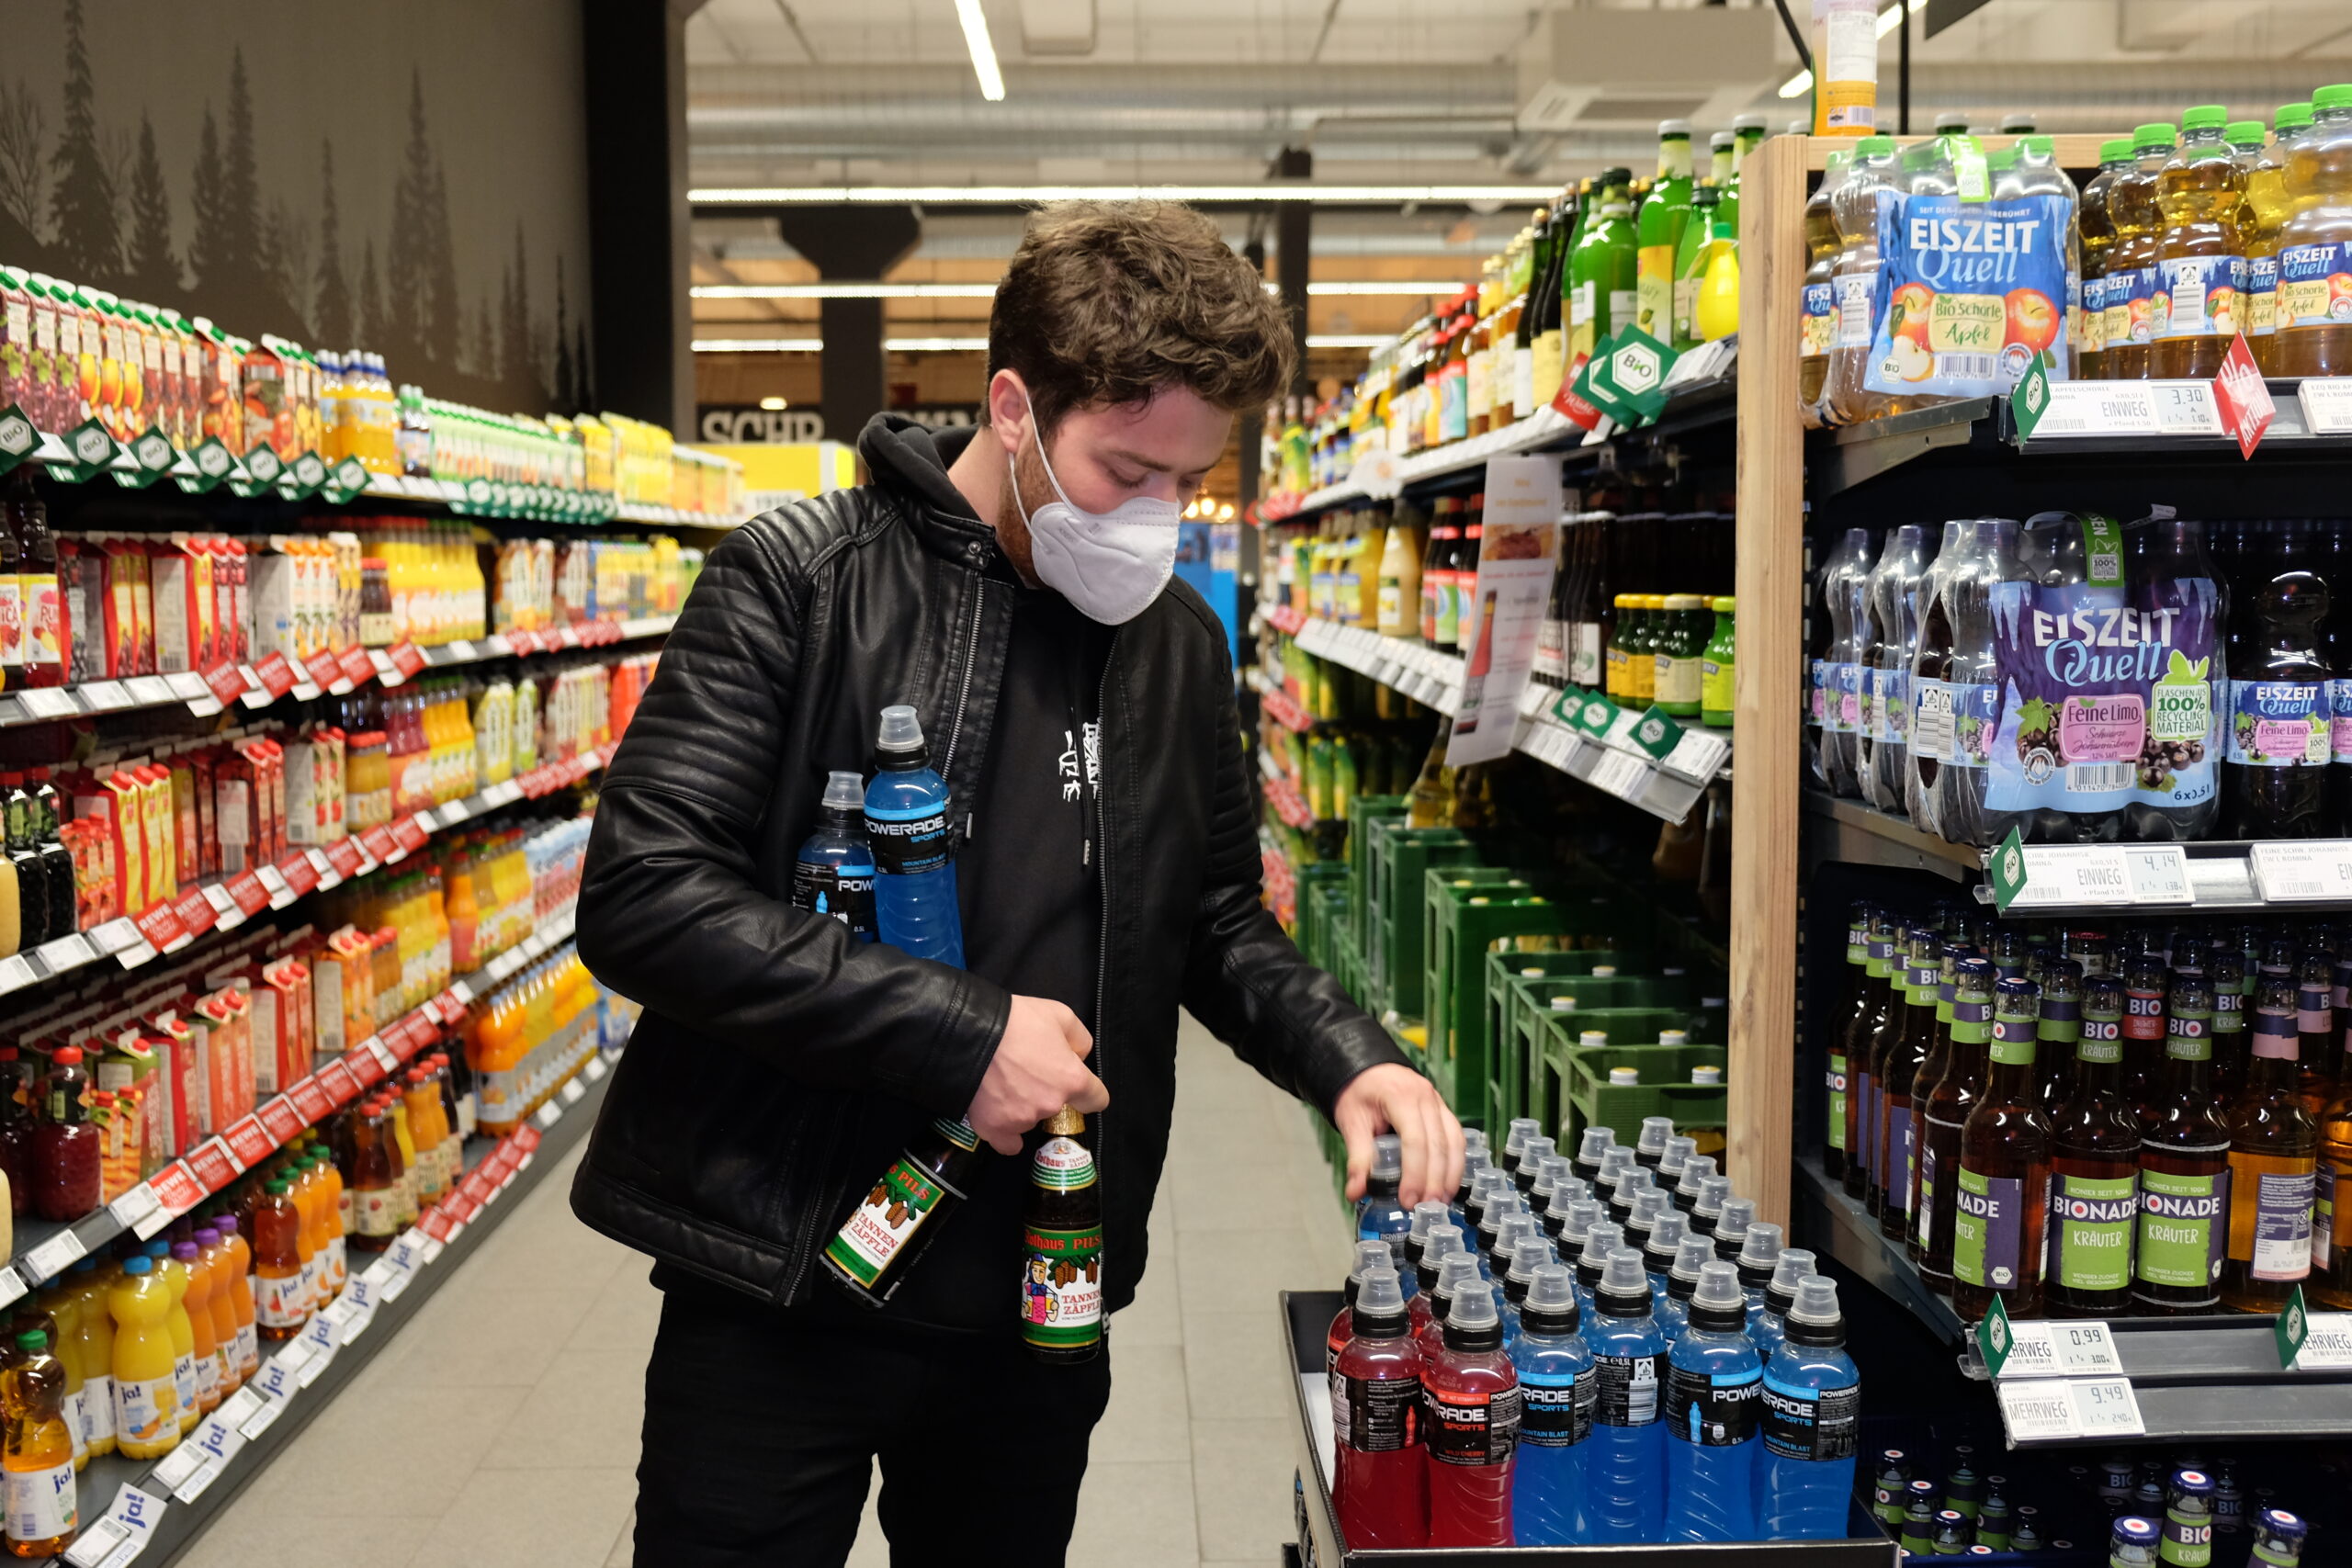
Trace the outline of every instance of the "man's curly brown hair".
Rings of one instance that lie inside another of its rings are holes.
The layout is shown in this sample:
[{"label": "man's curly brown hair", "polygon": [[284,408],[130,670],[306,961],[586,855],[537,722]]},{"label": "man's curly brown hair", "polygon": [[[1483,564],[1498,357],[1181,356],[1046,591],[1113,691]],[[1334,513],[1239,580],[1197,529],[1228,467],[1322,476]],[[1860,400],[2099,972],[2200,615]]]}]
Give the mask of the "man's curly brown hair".
[{"label": "man's curly brown hair", "polygon": [[1028,387],[1040,432],[1050,432],[1072,409],[1141,402],[1171,384],[1185,387],[1219,409],[1236,412],[1261,407],[1289,384],[1296,353],[1288,321],[1254,268],[1229,248],[1210,219],[1180,203],[1140,199],[1133,202],[1077,201],[1048,206],[1033,216],[994,299],[989,332],[988,373],[1012,368]]}]

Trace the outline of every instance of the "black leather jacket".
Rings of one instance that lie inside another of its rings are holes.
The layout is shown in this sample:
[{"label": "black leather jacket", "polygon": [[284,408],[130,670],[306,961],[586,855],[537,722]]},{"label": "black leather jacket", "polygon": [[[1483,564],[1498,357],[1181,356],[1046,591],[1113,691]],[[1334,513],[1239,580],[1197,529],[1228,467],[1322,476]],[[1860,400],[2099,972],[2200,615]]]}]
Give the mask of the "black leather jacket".
[{"label": "black leather jacket", "polygon": [[[574,1182],[572,1207],[586,1224],[666,1263],[784,1305],[820,1289],[818,1255],[862,1192],[929,1119],[966,1112],[1002,1033],[1010,996],[979,976],[850,940],[842,925],[789,905],[795,851],[812,829],[828,769],[867,769],[878,709],[911,701],[959,809],[972,809],[996,712],[1016,578],[944,474],[961,441],[883,415],[860,438],[875,482],[763,514],[713,549],[607,777],[587,857],[576,922],[582,956],[601,980],[646,1006]],[[1093,1128],[1105,1202],[1108,1306],[1129,1303],[1146,1262],[1148,1218],[1168,1144],[1180,1005],[1277,1085],[1323,1109],[1365,1066],[1403,1059],[1380,1027],[1305,960],[1261,906],[1259,846],[1223,629],[1198,595],[1178,582],[1116,634],[1102,679],[1100,1001],[1092,1057],[1112,1100]]]}]

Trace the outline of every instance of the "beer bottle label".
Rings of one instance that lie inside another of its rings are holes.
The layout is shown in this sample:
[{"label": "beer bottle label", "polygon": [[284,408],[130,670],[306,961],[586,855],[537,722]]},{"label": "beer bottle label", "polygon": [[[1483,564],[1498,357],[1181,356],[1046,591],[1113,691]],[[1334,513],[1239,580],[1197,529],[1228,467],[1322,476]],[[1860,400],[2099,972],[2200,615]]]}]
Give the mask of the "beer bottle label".
[{"label": "beer bottle label", "polygon": [[2071,1290],[2100,1292],[2123,1290],[2130,1282],[2132,1234],[2138,1207],[2134,1179],[2130,1175],[2104,1178],[2063,1175],[2056,1178],[2050,1213],[2056,1237],[2055,1283]]},{"label": "beer bottle label", "polygon": [[2323,1160],[2314,1173],[2314,1198],[2311,1241],[2311,1270],[2324,1274],[2334,1266],[2335,1194],[2337,1174],[2334,1167]]},{"label": "beer bottle label", "polygon": [[[1781,1457],[1824,1461],[1850,1459],[1858,1452],[1859,1384],[1818,1388],[1777,1380],[1768,1373],[1763,1381],[1762,1429],[1766,1451]],[[1877,1494],[1882,1508],[1891,1498],[1883,1486]]]},{"label": "beer bottle label", "polygon": [[1517,1437],[1521,1415],[1521,1392],[1515,1385],[1504,1390],[1443,1391],[1424,1386],[1424,1415],[1426,1440],[1431,1462],[1458,1466],[1500,1465],[1509,1462]]},{"label": "beer bottle label", "polygon": [[904,1156],[893,1164],[865,1196],[826,1249],[825,1257],[858,1285],[871,1289],[946,1194],[946,1189]]},{"label": "beer bottle label", "polygon": [[2025,1205],[2024,1181],[2019,1179],[1984,1176],[1962,1165],[1957,1171],[1954,1224],[1954,1277],[1976,1287],[2008,1290],[2018,1285]]},{"label": "beer bottle label", "polygon": [[1589,1438],[1600,1392],[1598,1369],[1589,1366],[1566,1378],[1544,1373],[1522,1374],[1521,1382],[1522,1406],[1520,1442],[1539,1447],[1564,1448],[1580,1444]]},{"label": "beer bottle label", "polygon": [[1702,1446],[1735,1447],[1756,1436],[1762,1388],[1760,1366],[1728,1373],[1711,1373],[1705,1370],[1668,1365],[1667,1427],[1673,1437]]},{"label": "beer bottle label", "polygon": [[1616,1427],[1645,1426],[1660,1418],[1661,1370],[1668,1358],[1663,1354],[1625,1357],[1602,1354],[1595,1357],[1599,1394],[1594,1419],[1600,1424]]},{"label": "beer bottle label", "polygon": [[1024,1225],[1021,1315],[1023,1342],[1036,1348],[1073,1348],[1096,1343],[1101,1337],[1103,1294],[1102,1280],[1102,1230],[1099,1224],[1079,1229]]},{"label": "beer bottle label", "polygon": [[1847,1058],[1842,1052],[1833,1052],[1830,1056],[1827,1081],[1830,1089],[1826,1140],[1829,1147],[1842,1151],[1846,1148],[1845,1127],[1849,1088]]},{"label": "beer bottle label", "polygon": [[2227,1169],[2199,1175],[2185,1175],[2143,1168],[2140,1174],[2141,1205],[2135,1277],[2143,1283],[2179,1290],[2208,1291],[2217,1280],[2222,1267],[2230,1176]]},{"label": "beer bottle label", "polygon": [[1416,1447],[1419,1439],[1420,1384],[1417,1377],[1374,1379],[1352,1377],[1334,1380],[1334,1422],[1339,1443],[1362,1453],[1397,1451]]}]

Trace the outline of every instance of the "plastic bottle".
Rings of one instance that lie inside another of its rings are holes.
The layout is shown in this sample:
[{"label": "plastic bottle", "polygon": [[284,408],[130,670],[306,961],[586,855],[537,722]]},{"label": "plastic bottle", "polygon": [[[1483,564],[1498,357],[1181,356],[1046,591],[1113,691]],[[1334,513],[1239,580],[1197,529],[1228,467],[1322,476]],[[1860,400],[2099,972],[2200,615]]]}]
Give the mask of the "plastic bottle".
[{"label": "plastic bottle", "polygon": [[1512,1356],[1522,1394],[1521,1433],[1510,1489],[1513,1541],[1521,1546],[1579,1544],[1590,1540],[1586,1470],[1600,1387],[1596,1363],[1580,1333],[1580,1316],[1572,1272],[1555,1263],[1536,1269],[1521,1309],[1521,1334]]},{"label": "plastic bottle", "polygon": [[240,1222],[234,1214],[221,1213],[211,1222],[220,1233],[226,1256],[232,1303],[236,1326],[236,1357],[240,1380],[250,1379],[260,1369],[259,1338],[252,1286],[254,1277],[252,1249],[241,1233]]},{"label": "plastic bottle", "polygon": [[1748,1334],[1738,1269],[1719,1261],[1702,1265],[1684,1330],[1674,1342],[1668,1358],[1667,1484],[1666,1539],[1679,1540],[1745,1540],[1756,1538],[1754,1484],[1760,1416],[1762,1362]]},{"label": "plastic bottle", "polygon": [[175,1262],[186,1273],[189,1282],[181,1303],[190,1324],[197,1406],[200,1415],[216,1409],[225,1393],[220,1381],[220,1367],[212,1306],[213,1271],[194,1240],[175,1244],[171,1252]]},{"label": "plastic bottle", "polygon": [[1653,1312],[1659,1327],[1669,1344],[1680,1335],[1687,1324],[1689,1303],[1695,1292],[1701,1268],[1714,1259],[1713,1240],[1707,1236],[1689,1231],[1679,1239],[1662,1300],[1653,1294]]},{"label": "plastic bottle", "polygon": [[846,926],[857,942],[875,941],[875,865],[862,815],[864,790],[859,776],[852,772],[831,772],[820,804],[818,829],[801,844],[795,865],[792,901],[796,908],[829,916]]},{"label": "plastic bottle", "polygon": [[308,1315],[303,1308],[300,1211],[289,1195],[289,1182],[281,1178],[266,1183],[263,1196],[254,1208],[254,1302],[256,1326],[261,1338],[267,1340],[289,1339],[300,1332]]},{"label": "plastic bottle", "polygon": [[1688,1215],[1671,1206],[1657,1216],[1645,1239],[1641,1244],[1653,1292],[1653,1307],[1664,1322],[1664,1303],[1668,1298],[1671,1271],[1682,1242],[1692,1235]]},{"label": "plastic bottle", "polygon": [[1394,1133],[1376,1135],[1364,1194],[1355,1204],[1355,1224],[1358,1240],[1379,1239],[1388,1243],[1401,1257],[1402,1236],[1411,1228],[1412,1217],[1396,1201],[1402,1170],[1401,1141]]},{"label": "plastic bottle", "polygon": [[71,1344],[81,1372],[81,1441],[88,1456],[100,1456],[115,1451],[113,1374],[113,1321],[106,1307],[105,1293],[96,1258],[86,1256],[74,1265],[67,1275],[77,1300]]},{"label": "plastic bottle", "polygon": [[2227,110],[2222,105],[2188,107],[2182,113],[2180,141],[2158,175],[2156,199],[2163,224],[2158,248],[2157,305],[2152,359],[2153,374],[2163,378],[2211,378],[2245,321],[2247,274],[2240,216],[2245,201],[2245,175],[2226,141]]},{"label": "plastic bottle", "polygon": [[[83,1412],[85,1397],[85,1386],[74,1340],[79,1325],[79,1303],[66,1280],[61,1278],[43,1290],[39,1302],[50,1319],[40,1327],[66,1378],[65,1395],[61,1410],[72,1440],[72,1465],[76,1472],[83,1470],[88,1458],[86,1430]],[[27,1325],[21,1313],[15,1326],[19,1333]]]},{"label": "plastic bottle", "polygon": [[68,1380],[65,1369],[48,1348],[46,1335],[35,1330],[17,1334],[14,1351],[0,1369],[0,1430],[5,1430],[5,1443],[0,1445],[0,1471],[5,1472],[6,1546],[11,1555],[26,1558],[61,1557],[79,1528],[74,1434],[64,1408]]},{"label": "plastic bottle", "polygon": [[1784,1337],[1786,1314],[1792,1303],[1798,1282],[1814,1274],[1817,1260],[1814,1252],[1802,1248],[1784,1248],[1776,1258],[1761,1306],[1749,1316],[1748,1332],[1768,1362]]},{"label": "plastic bottle", "polygon": [[2119,173],[2107,193],[2107,212],[2114,237],[2106,255],[2105,329],[2101,356],[2102,373],[2107,378],[2142,379],[2153,374],[2158,265],[2162,252],[2164,219],[2157,199],[2159,175],[2174,147],[2175,130],[2169,122],[2152,122],[2136,127],[2132,139],[2132,166]]},{"label": "plastic bottle", "polygon": [[1863,624],[1857,639],[1862,694],[1860,733],[1858,738],[1857,772],[1862,798],[1880,810],[1900,811],[1908,763],[1909,675],[1918,637],[1917,596],[1921,581],[1933,558],[1928,530],[1918,524],[1891,529],[1865,583]]},{"label": "plastic bottle", "polygon": [[[238,1346],[238,1325],[231,1275],[234,1258],[218,1229],[209,1224],[198,1227],[192,1235],[201,1256],[201,1270],[205,1276],[207,1312],[213,1351],[213,1381],[220,1397],[225,1398],[244,1382]],[[205,1376],[199,1369],[200,1389]]]},{"label": "plastic bottle", "polygon": [[1717,1260],[1735,1263],[1745,1248],[1747,1233],[1755,1223],[1756,1203],[1753,1200],[1725,1197],[1712,1236]]},{"label": "plastic bottle", "polygon": [[2289,147],[2294,135],[2312,122],[2312,107],[2306,103],[2279,106],[2276,118],[2277,141],[2269,143],[2258,121],[2252,122],[2252,145],[2241,148],[2238,157],[2246,177],[2246,202],[2239,219],[2247,263],[2248,308],[2245,314],[2249,347],[2264,374],[2273,374],[2278,322],[2278,290],[2282,226],[2294,209],[2288,196],[2286,182]]},{"label": "plastic bottle", "polygon": [[[1933,786],[1936,829],[1949,841],[1989,846],[2000,838],[1984,807],[1991,746],[1999,722],[2000,686],[1994,646],[1993,590],[2019,573],[2012,547],[2018,525],[2012,519],[1975,519],[1962,554],[1943,581],[1922,625],[1919,671],[1935,668],[1950,727]],[[1914,750],[1921,745],[1916,724],[1925,714],[1915,714]]]},{"label": "plastic bottle", "polygon": [[1847,529],[1817,576],[1815,606],[1823,636],[1813,669],[1813,705],[1819,727],[1816,777],[1834,793],[1851,795],[1860,793],[1858,774],[1860,674],[1853,633],[1863,609],[1869,574],[1874,563],[1875,547],[1867,529]]},{"label": "plastic bottle", "polygon": [[153,1459],[176,1448],[181,1429],[178,1418],[174,1345],[168,1323],[172,1303],[169,1283],[154,1271],[153,1260],[141,1252],[124,1260],[123,1276],[108,1292],[107,1307],[116,1326],[113,1359],[118,1450],[129,1459]]},{"label": "plastic bottle", "polygon": [[1764,1415],[1759,1481],[1759,1525],[1766,1539],[1842,1539],[1846,1537],[1859,1428],[1860,1382],[1858,1369],[1844,1348],[1846,1333],[1835,1280],[1815,1275],[1799,1280],[1785,1322],[1785,1335],[1764,1370]]},{"label": "plastic bottle", "polygon": [[2078,210],[2081,305],[2081,333],[2077,347],[2078,374],[2086,378],[2100,378],[2109,375],[2104,355],[2109,265],[2115,232],[2108,197],[2117,179],[2132,166],[2132,141],[2126,137],[2101,142],[2099,172],[2082,188]]},{"label": "plastic bottle", "polygon": [[1892,138],[1867,135],[1856,144],[1845,175],[1831,200],[1832,220],[1838,238],[1838,255],[1830,269],[1838,323],[1826,375],[1826,397],[1832,423],[1848,423],[1900,411],[1901,402],[1886,394],[1868,390],[1863,384],[1877,327],[1874,294],[1880,265],[1878,225],[1881,204],[1896,198],[1900,159]]},{"label": "plastic bottle", "polygon": [[52,1053],[48,1081],[48,1115],[35,1130],[35,1210],[42,1218],[62,1223],[76,1221],[97,1206],[101,1197],[102,1133],[88,1119],[87,1094],[91,1085],[80,1047],[64,1046]]},{"label": "plastic bottle", "polygon": [[1410,1332],[1401,1283],[1394,1269],[1367,1269],[1348,1315],[1351,1336],[1334,1359],[1330,1375],[1336,1439],[1333,1504],[1349,1551],[1425,1547],[1430,1540],[1429,1466],[1419,1445],[1422,1394],[1420,1353]]},{"label": "plastic bottle", "polygon": [[1501,1314],[1505,1348],[1514,1354],[1521,1331],[1521,1313],[1538,1270],[1560,1262],[1555,1245],[1539,1232],[1522,1231],[1509,1241],[1506,1258],[1497,1258],[1498,1271],[1502,1272],[1502,1299],[1498,1307]]},{"label": "plastic bottle", "polygon": [[1652,1314],[1648,1281],[1640,1255],[1621,1246],[1608,1257],[1584,1337],[1594,1353],[1599,1390],[1587,1483],[1594,1540],[1610,1544],[1663,1540],[1666,1465],[1663,1399],[1668,1346]]},{"label": "plastic bottle", "polygon": [[1605,1280],[1608,1259],[1618,1250],[1629,1251],[1623,1229],[1614,1223],[1596,1216],[1585,1230],[1577,1254],[1576,1269],[1580,1309],[1588,1324],[1597,1325],[1597,1293]]},{"label": "plastic bottle", "polygon": [[2352,85],[2331,84],[2312,95],[2312,123],[2288,142],[2285,192],[2290,213],[2279,225],[2277,332],[2269,372],[2287,377],[2343,375],[2352,370],[2352,326],[2342,315],[2346,296],[2352,296]]},{"label": "plastic bottle", "polygon": [[1415,1289],[1407,1295],[1407,1305],[1416,1337],[1421,1335],[1436,1318],[1436,1288],[1442,1276],[1444,1258],[1463,1250],[1463,1231],[1448,1224],[1432,1225],[1415,1270]]},{"label": "plastic bottle", "polygon": [[864,795],[866,827],[876,866],[876,926],[878,939],[910,954],[963,967],[964,957],[950,826],[950,803],[946,784],[932,768],[916,709],[906,705],[884,708],[877,735],[874,778]]},{"label": "plastic bottle", "polygon": [[198,1390],[193,1329],[185,1303],[189,1280],[186,1268],[172,1256],[170,1244],[161,1239],[149,1243],[147,1250],[156,1276],[164,1282],[171,1303],[164,1320],[173,1352],[175,1419],[182,1436],[192,1430],[199,1418]]},{"label": "plastic bottle", "polygon": [[1429,1459],[1429,1544],[1432,1547],[1508,1546],[1511,1542],[1510,1477],[1521,1412],[1517,1375],[1502,1347],[1502,1326],[1492,1286],[1479,1280],[1461,1284],[1452,1303],[1437,1354],[1424,1357],[1421,1371],[1426,1447]]},{"label": "plastic bottle", "polygon": [[1342,1309],[1336,1314],[1327,1333],[1326,1358],[1327,1376],[1334,1378],[1335,1395],[1337,1391],[1335,1369],[1340,1354],[1352,1334],[1352,1309],[1358,1298],[1363,1276],[1374,1269],[1385,1268],[1398,1270],[1401,1287],[1408,1275],[1385,1241],[1360,1241],[1355,1247],[1355,1260],[1344,1286]]},{"label": "plastic bottle", "polygon": [[1804,218],[1809,264],[1803,279],[1799,400],[1804,422],[1807,428],[1818,428],[1827,422],[1826,384],[1831,354],[1838,339],[1839,317],[1834,271],[1842,248],[1832,208],[1833,197],[1845,177],[1850,154],[1842,148],[1830,152],[1824,177],[1805,203]]},{"label": "plastic bottle", "polygon": [[1428,1321],[1416,1327],[1416,1338],[1426,1363],[1442,1349],[1442,1331],[1456,1299],[1464,1287],[1485,1283],[1477,1254],[1456,1246],[1439,1256],[1434,1286],[1430,1292],[1430,1314]]}]

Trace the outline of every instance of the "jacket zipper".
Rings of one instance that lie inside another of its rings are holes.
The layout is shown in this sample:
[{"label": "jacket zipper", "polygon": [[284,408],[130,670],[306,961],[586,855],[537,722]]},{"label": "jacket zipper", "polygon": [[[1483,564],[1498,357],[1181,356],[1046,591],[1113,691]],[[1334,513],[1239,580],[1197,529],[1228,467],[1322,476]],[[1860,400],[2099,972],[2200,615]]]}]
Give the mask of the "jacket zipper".
[{"label": "jacket zipper", "polygon": [[977,647],[985,613],[988,584],[986,578],[976,578],[974,605],[956,705],[941,773],[944,780],[950,775],[963,724],[977,660]]},{"label": "jacket zipper", "polygon": [[[1095,1075],[1108,1092],[1107,1051],[1102,1025],[1106,1012],[1107,961],[1111,908],[1108,843],[1107,808],[1099,790],[1093,795],[1094,833],[1104,843],[1105,852],[1096,863],[1099,910],[1097,985],[1093,1060]],[[1108,687],[1115,656],[1118,633],[1114,630],[1105,652],[1103,671],[1098,685],[1098,757],[1103,761],[1097,772],[1098,779],[1108,780]],[[1095,1115],[1095,1149],[1097,1178],[1102,1199],[1102,1214],[1106,1231],[1110,1220],[1107,1108]]]}]

